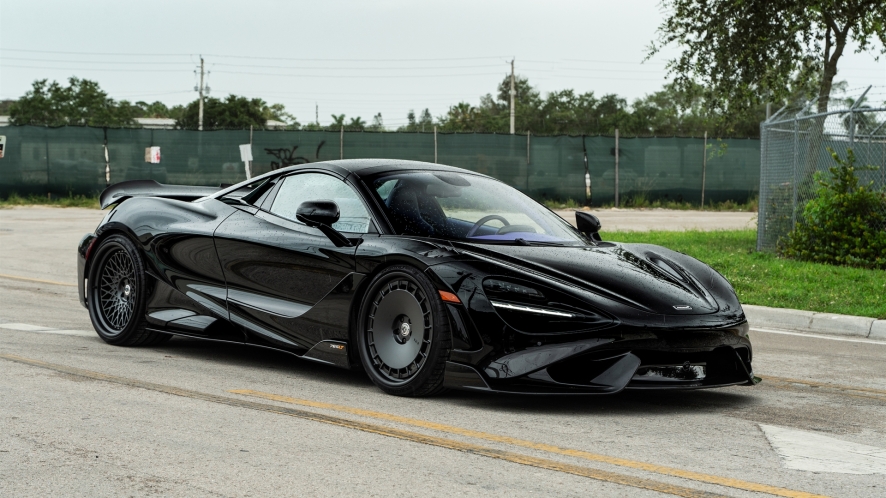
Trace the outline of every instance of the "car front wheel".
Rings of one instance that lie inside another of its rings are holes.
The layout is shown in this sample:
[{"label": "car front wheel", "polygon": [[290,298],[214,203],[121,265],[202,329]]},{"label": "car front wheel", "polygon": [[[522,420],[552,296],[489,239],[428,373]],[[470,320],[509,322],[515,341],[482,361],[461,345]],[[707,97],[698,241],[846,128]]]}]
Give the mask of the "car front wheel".
[{"label": "car front wheel", "polygon": [[445,309],[437,290],[424,274],[411,266],[397,265],[385,269],[373,279],[363,300],[359,315],[358,346],[362,365],[373,382],[386,393],[402,396],[428,396],[442,392],[445,366],[451,349],[451,335]]}]

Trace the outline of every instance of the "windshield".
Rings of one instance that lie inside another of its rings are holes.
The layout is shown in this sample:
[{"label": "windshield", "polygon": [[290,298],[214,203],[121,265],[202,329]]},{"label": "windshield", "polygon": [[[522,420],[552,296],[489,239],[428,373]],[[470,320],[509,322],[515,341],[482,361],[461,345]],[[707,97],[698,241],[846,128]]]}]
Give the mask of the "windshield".
[{"label": "windshield", "polygon": [[517,190],[500,182],[479,176],[442,172],[403,172],[380,176],[370,181],[369,185],[381,199],[388,215],[398,234],[423,236],[471,242],[567,245],[585,245],[583,237],[561,218]]}]

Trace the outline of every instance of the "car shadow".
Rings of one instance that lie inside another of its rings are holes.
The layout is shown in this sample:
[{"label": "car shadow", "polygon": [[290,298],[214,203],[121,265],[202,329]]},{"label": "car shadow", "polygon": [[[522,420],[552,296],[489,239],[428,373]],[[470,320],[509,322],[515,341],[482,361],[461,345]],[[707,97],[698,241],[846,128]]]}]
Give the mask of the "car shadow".
[{"label": "car shadow", "polygon": [[357,387],[375,387],[362,370],[351,371],[299,357],[293,354],[273,349],[243,344],[209,341],[178,336],[163,345],[151,347],[152,349],[183,358],[223,363],[248,368],[278,372],[282,374],[310,377],[332,383]]},{"label": "car shadow", "polygon": [[[501,412],[571,415],[618,415],[633,416],[668,415],[704,411],[724,411],[749,408],[761,402],[753,392],[755,388],[744,386],[734,386],[725,388],[694,390],[644,391],[627,390],[611,395],[528,395],[451,390],[432,398],[436,402],[457,407]],[[351,371],[303,359],[285,352],[258,347],[177,337],[167,343],[152,349],[184,358],[222,363],[288,375],[307,377],[338,386],[378,391],[367,375],[361,370]]]},{"label": "car shadow", "polygon": [[670,416],[687,413],[726,411],[749,408],[761,402],[757,396],[744,389],[753,389],[743,386],[711,389],[654,391],[625,390],[619,393],[606,395],[524,395],[504,393],[489,393],[462,391],[449,391],[439,399],[458,407],[493,410],[497,413],[529,413],[553,415],[611,415],[648,417],[652,415]]}]

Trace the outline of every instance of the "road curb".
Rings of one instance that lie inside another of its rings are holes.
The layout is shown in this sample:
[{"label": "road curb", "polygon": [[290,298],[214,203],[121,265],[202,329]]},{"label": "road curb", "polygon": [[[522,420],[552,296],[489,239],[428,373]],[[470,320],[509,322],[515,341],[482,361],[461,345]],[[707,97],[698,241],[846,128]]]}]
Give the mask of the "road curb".
[{"label": "road curb", "polygon": [[752,305],[742,305],[751,327],[779,329],[820,334],[868,338],[886,340],[886,320],[879,320],[875,318],[787,309],[774,308]]}]

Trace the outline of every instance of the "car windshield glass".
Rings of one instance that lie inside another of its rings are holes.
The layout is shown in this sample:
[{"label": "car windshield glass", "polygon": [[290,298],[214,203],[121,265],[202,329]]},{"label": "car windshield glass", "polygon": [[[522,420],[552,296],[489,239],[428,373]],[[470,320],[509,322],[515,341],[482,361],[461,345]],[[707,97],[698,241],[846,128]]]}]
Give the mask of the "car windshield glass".
[{"label": "car windshield glass", "polygon": [[397,233],[482,243],[509,243],[555,245],[585,245],[582,236],[561,218],[517,190],[498,181],[478,176],[445,172],[402,172],[380,176],[369,181],[370,186],[380,198]]}]

